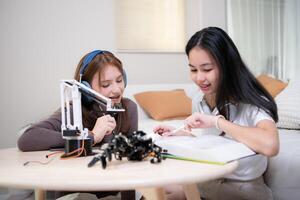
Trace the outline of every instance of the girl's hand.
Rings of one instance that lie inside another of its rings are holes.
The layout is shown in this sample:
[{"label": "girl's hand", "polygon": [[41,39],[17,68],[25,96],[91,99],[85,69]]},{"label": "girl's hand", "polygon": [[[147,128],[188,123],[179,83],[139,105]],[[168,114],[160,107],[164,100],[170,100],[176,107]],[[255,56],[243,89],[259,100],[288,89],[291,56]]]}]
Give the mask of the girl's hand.
[{"label": "girl's hand", "polygon": [[156,127],[155,127],[153,131],[158,134],[164,136],[183,136],[188,135],[188,136],[192,135],[191,130],[184,127],[183,126],[177,129],[174,128],[176,127],[164,125],[160,125]]},{"label": "girl's hand", "polygon": [[98,118],[92,131],[93,135],[94,133],[94,137],[95,143],[101,142],[105,135],[108,135],[112,133],[116,126],[116,122],[114,118],[109,115],[106,115]]},{"label": "girl's hand", "polygon": [[193,128],[209,128],[214,127],[218,118],[217,116],[204,114],[200,113],[195,113],[185,119],[185,126],[190,129]]},{"label": "girl's hand", "polygon": [[164,135],[169,133],[173,131],[174,129],[175,131],[175,127],[167,125],[160,125],[156,126],[153,130],[153,132],[160,135]]}]

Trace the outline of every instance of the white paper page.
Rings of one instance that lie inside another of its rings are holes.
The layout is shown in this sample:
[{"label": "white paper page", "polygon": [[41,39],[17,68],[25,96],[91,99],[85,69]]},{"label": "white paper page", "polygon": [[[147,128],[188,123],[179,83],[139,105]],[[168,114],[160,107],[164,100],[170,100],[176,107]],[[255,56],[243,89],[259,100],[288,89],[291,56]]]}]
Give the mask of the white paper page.
[{"label": "white paper page", "polygon": [[157,137],[155,143],[160,146],[168,150],[168,153],[173,154],[177,156],[194,159],[201,160],[213,161],[222,162],[228,162],[234,160],[251,155],[254,155],[255,153],[245,145],[224,137],[212,135],[204,135],[197,137],[185,136],[181,136],[161,137],[159,140]]}]

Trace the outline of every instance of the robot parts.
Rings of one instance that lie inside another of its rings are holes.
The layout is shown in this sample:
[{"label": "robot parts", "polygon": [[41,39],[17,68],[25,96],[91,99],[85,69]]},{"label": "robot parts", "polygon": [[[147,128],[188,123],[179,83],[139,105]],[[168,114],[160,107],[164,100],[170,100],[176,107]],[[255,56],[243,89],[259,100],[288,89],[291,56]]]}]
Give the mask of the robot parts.
[{"label": "robot parts", "polygon": [[112,158],[112,154],[114,154],[116,160],[122,160],[123,157],[127,157],[128,160],[133,161],[141,161],[148,156],[152,157],[150,161],[152,163],[157,163],[161,162],[162,158],[162,148],[153,143],[152,138],[146,136],[146,133],[142,131],[134,131],[131,135],[127,137],[121,134],[115,135],[111,141],[106,149],[104,149],[104,152],[96,156],[92,159],[88,165],[88,167],[91,167],[99,161],[101,161],[103,170],[107,165],[107,158],[110,162]]}]

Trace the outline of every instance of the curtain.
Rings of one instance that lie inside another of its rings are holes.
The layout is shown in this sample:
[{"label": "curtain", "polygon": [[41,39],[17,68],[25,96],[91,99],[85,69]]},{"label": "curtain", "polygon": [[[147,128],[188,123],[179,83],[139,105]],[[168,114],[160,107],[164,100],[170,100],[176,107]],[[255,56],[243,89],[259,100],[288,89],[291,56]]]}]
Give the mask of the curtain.
[{"label": "curtain", "polygon": [[284,21],[283,44],[283,61],[282,59],[283,64],[281,68],[280,69],[280,75],[284,78],[288,79],[291,78],[295,78],[300,75],[300,1],[298,0],[285,0],[284,15]]},{"label": "curtain", "polygon": [[245,62],[253,73],[257,75],[263,73],[270,74],[279,79],[286,80],[294,78],[297,73],[299,74],[300,70],[297,71],[297,66],[300,67],[297,58],[299,58],[300,38],[299,24],[300,14],[300,2],[296,0],[227,0],[227,23],[228,33],[232,38],[237,46]]},{"label": "curtain", "polygon": [[186,41],[185,18],[185,0],[115,0],[116,32],[116,46],[119,51],[150,52],[183,52]]}]

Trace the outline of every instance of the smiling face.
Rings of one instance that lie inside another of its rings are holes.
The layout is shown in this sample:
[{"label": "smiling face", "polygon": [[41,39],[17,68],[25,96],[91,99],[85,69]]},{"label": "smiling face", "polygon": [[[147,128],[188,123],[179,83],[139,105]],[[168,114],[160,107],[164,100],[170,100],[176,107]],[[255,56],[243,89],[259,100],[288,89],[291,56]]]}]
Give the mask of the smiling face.
[{"label": "smiling face", "polygon": [[92,79],[91,84],[92,88],[99,93],[111,99],[113,105],[117,103],[120,103],[122,98],[125,87],[125,86],[122,74],[119,69],[115,66],[111,65],[106,65],[101,71],[100,77],[99,78],[99,73],[95,73]]},{"label": "smiling face", "polygon": [[194,47],[189,53],[188,58],[189,59],[190,75],[191,79],[194,83],[198,85],[202,92],[208,97],[214,97],[217,91],[219,80],[219,69],[215,60],[209,52],[203,49],[198,47]]}]

